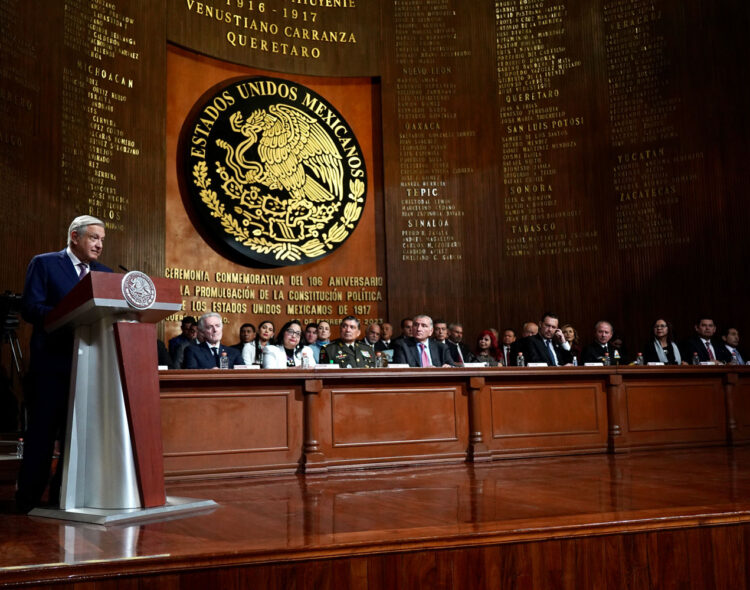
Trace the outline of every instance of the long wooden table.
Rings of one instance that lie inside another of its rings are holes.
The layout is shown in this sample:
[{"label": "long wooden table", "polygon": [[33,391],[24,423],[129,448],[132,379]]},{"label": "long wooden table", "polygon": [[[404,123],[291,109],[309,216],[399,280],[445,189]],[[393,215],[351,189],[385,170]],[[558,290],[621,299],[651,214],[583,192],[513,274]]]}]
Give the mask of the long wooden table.
[{"label": "long wooden table", "polygon": [[501,458],[615,452],[639,449],[737,444],[750,440],[750,367],[562,367],[558,368],[245,370],[161,371],[160,379],[166,478],[173,479],[197,479],[271,473],[319,472],[377,466],[415,465],[439,462],[488,461]]}]

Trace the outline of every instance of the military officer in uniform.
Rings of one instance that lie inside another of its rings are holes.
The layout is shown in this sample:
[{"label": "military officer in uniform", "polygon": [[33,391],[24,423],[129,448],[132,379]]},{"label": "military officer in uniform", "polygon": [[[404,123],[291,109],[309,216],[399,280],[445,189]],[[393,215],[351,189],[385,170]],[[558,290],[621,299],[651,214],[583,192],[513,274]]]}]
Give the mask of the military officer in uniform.
[{"label": "military officer in uniform", "polygon": [[375,353],[373,347],[358,341],[360,333],[360,322],[355,316],[346,316],[340,324],[340,338],[324,347],[320,354],[320,363],[334,363],[343,368],[354,368],[375,367]]}]

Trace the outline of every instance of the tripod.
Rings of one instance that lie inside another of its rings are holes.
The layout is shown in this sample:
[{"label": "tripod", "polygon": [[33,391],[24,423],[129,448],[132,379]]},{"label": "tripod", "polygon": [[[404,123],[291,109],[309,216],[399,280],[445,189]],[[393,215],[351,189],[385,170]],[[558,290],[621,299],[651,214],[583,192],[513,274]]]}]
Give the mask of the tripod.
[{"label": "tripod", "polygon": [[[0,358],[2,358],[2,351],[7,343],[9,347],[9,360],[8,365],[10,369],[8,375],[2,375],[2,398],[0,404],[4,409],[3,414],[9,423],[5,425],[4,420],[0,423],[0,430],[6,430],[9,426],[13,431],[17,426],[10,424],[11,419],[15,420],[18,410],[17,397],[13,393],[15,389],[14,385],[17,384],[23,388],[23,380],[24,370],[22,349],[16,331],[20,323],[18,314],[15,310],[20,303],[20,296],[7,292],[0,297],[0,327],[2,331],[0,335]],[[25,430],[26,422],[25,417],[22,413],[21,422],[21,431]]]}]

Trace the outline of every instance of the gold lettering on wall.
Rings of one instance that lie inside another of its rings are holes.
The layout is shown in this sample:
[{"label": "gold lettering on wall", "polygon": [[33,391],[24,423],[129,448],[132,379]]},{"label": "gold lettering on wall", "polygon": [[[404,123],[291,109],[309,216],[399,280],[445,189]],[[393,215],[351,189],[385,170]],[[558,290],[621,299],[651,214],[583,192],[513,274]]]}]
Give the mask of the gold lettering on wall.
[{"label": "gold lettering on wall", "polygon": [[439,263],[463,260],[463,244],[459,238],[464,212],[458,195],[450,188],[450,179],[473,172],[472,167],[455,167],[451,146],[460,146],[461,142],[475,141],[476,130],[462,127],[462,117],[453,104],[460,90],[455,80],[457,72],[472,52],[463,49],[456,25],[456,5],[450,0],[431,0],[425,10],[425,3],[418,0],[403,0],[394,6],[396,54],[399,72],[396,82],[396,89],[399,141],[400,208],[401,215],[400,236],[401,260],[405,262],[424,262]]},{"label": "gold lettering on wall", "polygon": [[71,57],[68,63],[76,65],[62,69],[62,152],[61,156],[62,198],[72,203],[75,210],[97,216],[105,221],[108,230],[122,230],[130,202],[129,196],[123,193],[116,171],[115,162],[123,158],[139,158],[141,149],[137,142],[129,136],[119,121],[125,104],[130,100],[137,85],[132,70],[132,64],[140,59],[133,31],[135,20],[119,8],[117,2],[101,0],[66,0],[63,27],[64,44]]},{"label": "gold lettering on wall", "polygon": [[677,217],[681,209],[682,197],[700,178],[703,152],[689,152],[681,148],[681,141],[676,119],[682,100],[670,89],[669,76],[670,63],[666,37],[660,33],[665,17],[661,2],[657,0],[608,0],[604,5],[611,141],[615,156],[612,169],[615,201],[617,245],[622,250],[637,248],[689,243],[689,237],[681,230]]},{"label": "gold lettering on wall", "polygon": [[275,320],[279,316],[298,318],[303,324],[325,320],[337,326],[345,315],[355,315],[365,324],[384,321],[376,315],[379,303],[385,301],[384,282],[383,276],[314,276],[292,275],[288,277],[266,273],[250,272],[213,272],[206,269],[167,267],[164,273],[164,277],[180,280],[183,298],[182,310],[166,318],[167,322],[178,324],[185,315],[199,316],[208,312],[216,312],[222,315],[224,323],[240,322],[267,319]]},{"label": "gold lettering on wall", "polygon": [[325,59],[328,48],[355,45],[359,42],[356,31],[336,24],[335,13],[348,10],[357,11],[358,5],[357,0],[293,0],[283,7],[279,3],[251,0],[184,0],[181,4],[181,9],[193,22],[210,23],[228,46],[245,51],[275,54],[310,60]]},{"label": "gold lettering on wall", "polygon": [[581,107],[568,108],[570,101],[564,90],[567,81],[579,74],[583,62],[570,54],[566,44],[568,9],[564,3],[547,0],[495,0],[497,48],[499,107],[499,122],[502,132],[502,168],[505,191],[503,200],[504,226],[504,254],[509,257],[570,254],[598,250],[599,232],[583,215],[582,203],[560,196],[573,192],[560,181],[559,163],[569,166],[583,158],[580,138],[588,122]]},{"label": "gold lettering on wall", "polygon": [[19,2],[1,2],[0,7],[0,74],[0,176],[2,180],[3,194],[9,196],[0,200],[0,215],[12,225],[8,229],[9,234],[16,234],[14,220],[22,220],[17,203],[26,205],[29,198],[29,180],[25,173],[36,155],[34,151],[37,133],[33,118],[38,115],[39,87],[32,74],[39,59],[37,48],[25,35],[19,34],[23,29],[22,7]]}]

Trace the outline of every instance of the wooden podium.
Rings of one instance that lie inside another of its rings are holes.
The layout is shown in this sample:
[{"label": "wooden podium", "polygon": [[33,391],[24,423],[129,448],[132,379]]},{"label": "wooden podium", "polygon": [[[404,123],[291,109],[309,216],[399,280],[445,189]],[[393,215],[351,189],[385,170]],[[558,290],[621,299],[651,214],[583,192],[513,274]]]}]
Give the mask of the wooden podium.
[{"label": "wooden podium", "polygon": [[166,497],[164,482],[158,369],[155,322],[180,309],[182,300],[178,282],[170,279],[152,279],[138,270],[124,274],[92,272],[81,280],[48,316],[45,326],[49,332],[68,326],[74,328],[75,334],[60,510],[35,508],[30,515],[102,524],[108,524],[152,519],[161,515],[202,509],[216,505],[213,501]]}]

